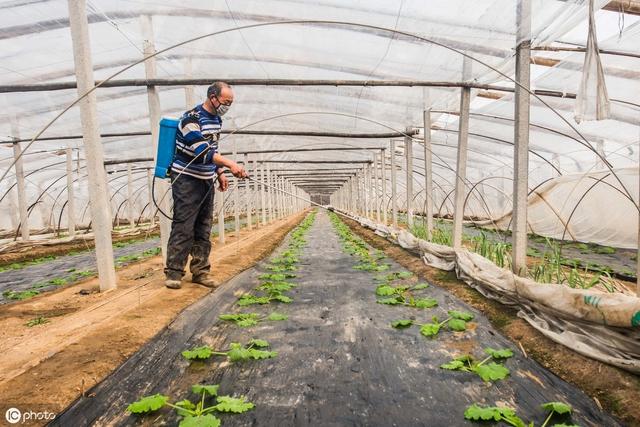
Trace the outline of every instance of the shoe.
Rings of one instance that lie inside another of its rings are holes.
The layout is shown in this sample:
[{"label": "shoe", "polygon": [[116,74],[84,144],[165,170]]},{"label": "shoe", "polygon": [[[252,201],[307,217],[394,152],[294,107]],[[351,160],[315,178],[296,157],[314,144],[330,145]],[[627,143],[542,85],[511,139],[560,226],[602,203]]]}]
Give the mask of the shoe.
[{"label": "shoe", "polygon": [[193,275],[192,280],[193,283],[195,283],[211,288],[217,288],[220,284],[207,274],[196,274],[198,275]]},{"label": "shoe", "polygon": [[165,281],[165,285],[167,288],[174,289],[180,289],[181,287],[181,281],[179,280],[172,279],[168,279]]}]

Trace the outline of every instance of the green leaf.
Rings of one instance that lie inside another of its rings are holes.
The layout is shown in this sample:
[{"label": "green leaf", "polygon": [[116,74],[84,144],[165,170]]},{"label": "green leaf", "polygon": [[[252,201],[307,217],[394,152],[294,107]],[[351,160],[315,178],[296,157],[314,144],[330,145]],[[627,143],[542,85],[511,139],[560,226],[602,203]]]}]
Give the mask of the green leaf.
[{"label": "green leaf", "polygon": [[179,423],[179,427],[220,427],[221,423],[221,420],[214,416],[210,414],[195,416],[187,416]]},{"label": "green leaf", "polygon": [[420,329],[421,334],[427,337],[432,337],[438,334],[440,329],[440,325],[437,323],[429,323],[422,325]]},{"label": "green leaf", "polygon": [[390,296],[396,294],[398,290],[394,287],[386,284],[381,284],[383,285],[379,285],[376,289],[376,295],[381,296]]},{"label": "green leaf", "polygon": [[450,370],[458,370],[465,367],[465,363],[463,361],[459,360],[453,360],[451,361],[441,365],[440,368]]},{"label": "green leaf", "polygon": [[541,405],[542,408],[548,411],[550,411],[554,412],[558,414],[564,414],[571,413],[573,408],[569,405],[562,402],[552,401],[553,402],[548,402]]},{"label": "green leaf", "polygon": [[278,353],[274,351],[267,351],[252,349],[248,349],[251,358],[255,360],[259,360],[272,358],[276,357]]},{"label": "green leaf", "polygon": [[501,413],[500,408],[494,407],[482,407],[474,403],[466,409],[464,413],[465,419],[477,421],[490,421],[488,420],[500,421],[502,417]]},{"label": "green leaf", "polygon": [[510,349],[502,349],[498,350],[491,348],[486,348],[485,347],[484,352],[492,357],[492,358],[497,359],[504,359],[509,358],[513,356],[513,351]]},{"label": "green leaf", "polygon": [[213,407],[216,411],[225,412],[239,413],[243,413],[254,408],[254,404],[246,400],[245,397],[236,398],[229,396],[219,396],[217,399],[218,403]]},{"label": "green leaf", "polygon": [[466,329],[466,323],[464,320],[456,319],[450,319],[447,324],[450,329],[456,331],[465,331]]},{"label": "green leaf", "polygon": [[284,303],[290,303],[294,300],[293,299],[287,296],[283,295],[277,295],[273,296],[274,301],[275,300]]},{"label": "green leaf", "polygon": [[464,312],[455,310],[451,310],[447,312],[449,316],[455,319],[459,319],[464,321],[467,322],[473,319],[474,315],[468,312]]},{"label": "green leaf", "polygon": [[269,297],[257,297],[253,295],[249,294],[245,294],[240,297],[237,303],[240,306],[244,306],[256,304],[267,304],[271,301]]},{"label": "green leaf", "polygon": [[400,329],[409,327],[414,324],[413,320],[403,319],[400,320],[392,321],[391,326],[394,328]]},{"label": "green leaf", "polygon": [[178,415],[185,417],[193,415],[187,411],[193,411],[196,407],[197,406],[190,401],[191,400],[185,399],[175,403],[175,406],[177,406],[185,409],[176,409]]},{"label": "green leaf", "polygon": [[413,276],[413,273],[407,271],[403,271],[398,273],[397,272],[397,277],[401,279],[405,279],[409,278]]},{"label": "green leaf", "polygon": [[259,339],[253,339],[248,342],[248,345],[258,348],[264,348],[269,347],[269,343],[265,340]]},{"label": "green leaf", "polygon": [[286,320],[288,319],[288,315],[280,314],[282,313],[272,312],[267,318],[267,320],[274,321],[281,321]]},{"label": "green leaf", "polygon": [[251,354],[249,350],[242,347],[241,343],[230,343],[230,349],[227,353],[228,359],[232,362],[237,362],[249,360],[251,358]]},{"label": "green leaf", "polygon": [[186,350],[181,353],[183,357],[189,360],[204,359],[208,359],[212,354],[212,350],[209,346],[196,347],[190,350]]},{"label": "green leaf", "polygon": [[258,324],[258,320],[252,319],[244,319],[236,322],[236,325],[240,327],[248,327],[253,326]]},{"label": "green leaf", "polygon": [[217,396],[219,385],[205,385],[197,384],[192,386],[192,392],[197,393],[195,394],[200,394],[204,393],[209,396]]},{"label": "green leaf", "polygon": [[425,289],[429,287],[429,284],[427,283],[420,283],[412,287],[413,290],[420,290]]},{"label": "green leaf", "polygon": [[472,370],[476,372],[485,382],[495,381],[503,379],[508,376],[510,371],[502,365],[492,362],[490,363],[481,365],[473,367]]},{"label": "green leaf", "polygon": [[404,298],[400,297],[393,297],[391,298],[387,298],[379,299],[378,298],[377,303],[381,304],[390,305],[396,305],[404,303]]},{"label": "green leaf", "polygon": [[155,411],[163,407],[168,401],[169,397],[161,394],[157,394],[153,395],[144,397],[139,400],[128,405],[127,409],[129,412],[138,414],[142,413],[146,413]]},{"label": "green leaf", "polygon": [[438,306],[438,302],[434,299],[430,298],[424,298],[420,299],[417,299],[413,302],[412,306],[422,309],[435,307]]}]

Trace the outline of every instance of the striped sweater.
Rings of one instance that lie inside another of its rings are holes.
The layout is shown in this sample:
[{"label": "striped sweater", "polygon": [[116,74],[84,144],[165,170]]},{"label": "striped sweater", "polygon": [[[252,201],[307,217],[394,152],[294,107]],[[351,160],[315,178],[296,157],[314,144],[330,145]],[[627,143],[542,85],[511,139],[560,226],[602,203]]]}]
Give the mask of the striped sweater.
[{"label": "striped sweater", "polygon": [[218,151],[218,144],[222,123],[220,116],[207,112],[201,103],[181,116],[176,139],[176,152],[172,165],[172,171],[202,179],[210,179],[215,177],[217,167],[213,162],[213,155]]}]

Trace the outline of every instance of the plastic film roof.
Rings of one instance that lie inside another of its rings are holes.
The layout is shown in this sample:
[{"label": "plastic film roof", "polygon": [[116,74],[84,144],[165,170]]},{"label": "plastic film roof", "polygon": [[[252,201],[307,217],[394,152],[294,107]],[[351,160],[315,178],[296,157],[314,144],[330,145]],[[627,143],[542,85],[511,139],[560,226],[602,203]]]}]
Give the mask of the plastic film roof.
[{"label": "plastic film roof", "polygon": [[[463,52],[513,78],[515,72],[516,4],[513,0],[295,1],[137,1],[89,0],[87,4],[95,79],[103,79],[143,57],[144,21],[150,19],[156,51],[200,35],[255,24],[279,23],[225,32],[169,50],[157,56],[157,78],[264,79],[336,79],[372,81],[467,81],[513,87],[513,83],[498,73],[451,50],[406,34],[414,34]],[[608,225],[597,206],[616,206],[636,231],[638,214],[627,193],[638,199],[638,145],[640,138],[640,21],[637,16],[624,15],[624,26],[618,13],[600,10],[596,15],[600,48],[633,55],[601,55],[611,106],[611,120],[574,123],[574,98],[542,97],[555,111],[531,98],[530,189],[534,189],[560,177],[566,184],[553,214],[566,219],[584,192],[585,174],[620,172],[621,179],[603,178],[608,184],[590,192],[591,210],[575,221],[575,238],[634,247],[637,233],[615,231],[617,225]],[[431,107],[433,116],[434,203],[440,215],[451,214],[455,172],[460,88],[305,86],[238,86],[234,88],[237,99],[224,121],[225,129],[349,132],[384,132],[422,126],[423,108]],[[15,0],[0,2],[0,81],[4,84],[30,84],[75,81],[66,1]],[[468,204],[467,215],[495,219],[510,211],[513,170],[513,94],[473,89],[472,94],[467,180],[470,188],[481,180]],[[539,47],[580,47],[586,45],[588,1],[531,0],[532,88],[575,94],[582,77],[584,53],[534,50]],[[76,90],[0,93],[0,139],[29,138],[76,98]],[[36,141],[24,156],[27,187],[32,202],[46,188],[42,209],[56,210],[53,200],[64,190],[64,158],[58,150],[72,146],[83,159],[81,139]],[[97,89],[101,133],[145,132],[149,130],[147,91],[143,86]],[[389,140],[237,135],[224,138],[220,150],[279,149],[306,147],[388,147]],[[105,159],[122,159],[154,156],[150,136],[103,138]],[[370,160],[372,154],[362,151],[263,154],[260,159]],[[184,86],[159,87],[163,116],[178,116],[190,106]],[[82,134],[78,108],[72,108],[42,136],[61,137]],[[562,220],[543,220],[549,213],[542,209],[539,230],[552,235],[562,232]],[[144,64],[138,64],[116,79],[145,79]],[[0,145],[0,168],[7,169],[12,161],[11,144]],[[110,175],[113,192],[126,183],[126,171]],[[0,203],[2,213],[14,212],[14,196],[7,194]],[[423,151],[417,140],[414,149],[416,171],[422,172]],[[81,169],[76,192],[80,200],[88,199]],[[588,139],[588,145],[558,117],[560,113]],[[135,170],[141,194],[146,190],[145,170]],[[11,173],[0,185],[2,195],[15,183]],[[196,102],[202,102],[207,87],[195,87]],[[414,192],[422,191],[421,176],[415,175]],[[313,165],[280,165],[285,168],[313,168]],[[596,10],[606,5],[608,0],[595,0]],[[308,23],[282,23],[289,20],[312,20]],[[417,195],[416,204],[424,203],[424,194]],[[399,156],[405,152],[399,139]],[[12,226],[7,218],[1,228]],[[405,178],[399,174],[401,189]]]}]

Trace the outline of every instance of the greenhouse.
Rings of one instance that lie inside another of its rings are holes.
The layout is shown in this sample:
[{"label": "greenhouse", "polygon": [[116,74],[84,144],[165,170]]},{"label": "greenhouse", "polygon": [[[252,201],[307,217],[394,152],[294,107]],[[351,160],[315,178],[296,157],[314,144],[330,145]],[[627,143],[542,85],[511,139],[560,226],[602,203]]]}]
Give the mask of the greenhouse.
[{"label": "greenhouse", "polygon": [[102,426],[432,426],[640,426],[640,0],[183,0],[1,0],[0,5],[0,347],[0,421],[1,425]]}]

